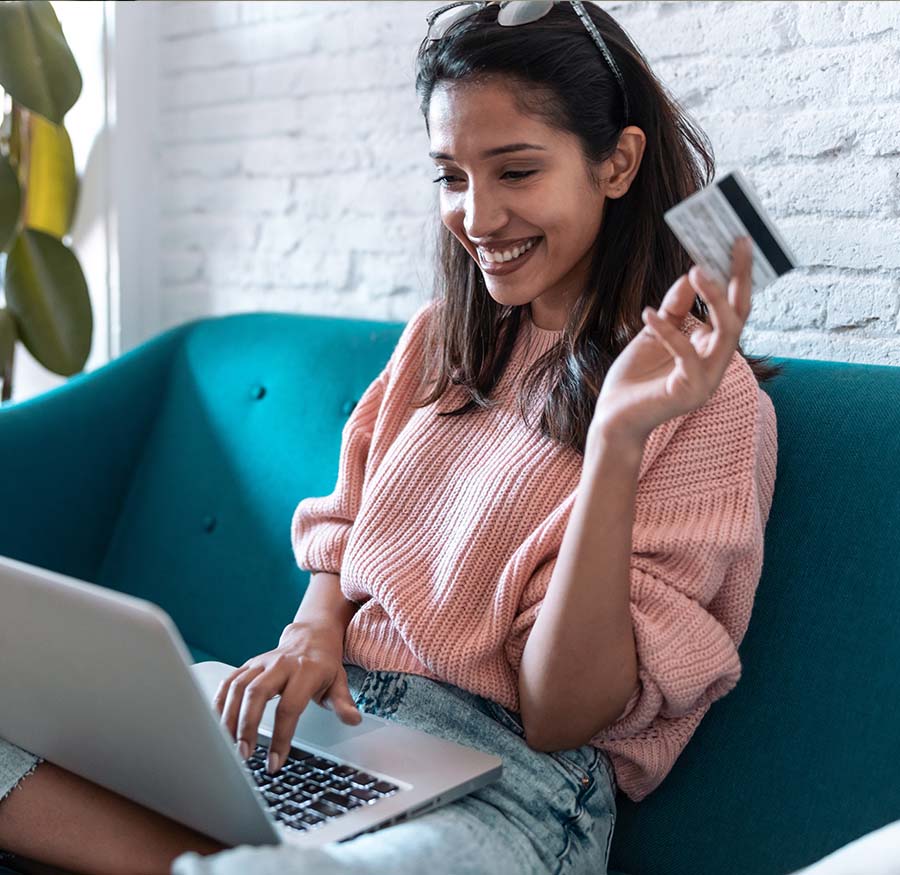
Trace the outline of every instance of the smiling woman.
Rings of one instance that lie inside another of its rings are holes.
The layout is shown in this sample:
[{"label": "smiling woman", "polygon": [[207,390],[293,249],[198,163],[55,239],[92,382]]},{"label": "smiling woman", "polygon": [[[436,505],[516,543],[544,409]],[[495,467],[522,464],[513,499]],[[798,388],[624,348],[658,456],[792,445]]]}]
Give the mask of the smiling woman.
[{"label": "smiling woman", "polygon": [[[332,495],[302,498],[289,527],[296,562],[328,584],[328,610],[311,584],[300,607],[309,618],[275,650],[236,669],[222,718],[254,739],[263,702],[281,696],[278,737],[291,738],[302,699],[283,677],[315,681],[308,654],[290,647],[321,624],[331,630],[318,659],[343,711],[365,710],[502,758],[501,779],[449,803],[378,831],[318,847],[237,847],[222,853],[69,782],[44,763],[23,779],[25,768],[10,770],[12,813],[0,840],[75,861],[86,871],[114,871],[111,858],[78,843],[78,829],[101,819],[117,850],[144,847],[147,871],[171,869],[173,875],[392,873],[605,875],[609,864],[618,790],[639,802],[662,783],[712,703],[732,690],[742,673],[738,651],[760,576],[764,531],[773,493],[777,445],[774,407],[757,382],[771,372],[742,354],[737,341],[749,312],[750,252],[738,248],[728,290],[702,280],[664,221],[664,212],[708,182],[714,167],[701,135],[673,103],[625,32],[595,4],[530,2],[451,4],[419,47],[415,82],[439,187],[440,227],[435,295],[409,319],[388,362],[365,391],[342,429],[337,482]],[[49,832],[38,815],[62,806],[68,833]],[[7,761],[35,764],[12,750]]]},{"label": "smiling woman", "polygon": [[[615,61],[615,70],[604,63],[595,41],[567,4],[558,4],[533,23],[511,27],[498,24],[496,3],[464,16],[451,9],[437,17],[458,16],[441,28],[444,37],[422,43],[416,85],[441,189],[435,297],[443,302],[436,332],[448,341],[436,347],[427,372],[437,379],[422,403],[433,403],[454,381],[466,386],[466,401],[458,413],[485,406],[526,311],[540,328],[562,331],[559,343],[533,365],[523,384],[522,408],[546,381],[552,387],[542,403],[541,432],[562,444],[583,450],[592,411],[608,367],[644,326],[641,315],[645,307],[658,308],[673,279],[690,268],[691,261],[662,218],[665,211],[711,181],[715,167],[706,137],[674,103],[623,30],[606,13],[590,3],[583,6]],[[773,378],[780,370],[742,353],[760,383]],[[698,294],[690,312],[708,323],[706,303]],[[513,247],[530,239],[538,241],[525,257]],[[487,253],[503,249],[501,266]]]},{"label": "smiling woman", "polygon": [[[604,875],[608,868],[618,789],[637,802],[661,784],[712,702],[732,689],[741,671],[737,650],[759,578],[764,528],[774,488],[775,410],[757,382],[772,372],[739,353],[738,336],[749,311],[749,254],[737,248],[728,293],[701,280],[662,215],[713,177],[713,162],[703,138],[668,96],[624,31],[593,3],[456,3],[428,17],[437,26],[419,48],[416,83],[438,185],[440,218],[434,298],[411,317],[386,368],[370,386],[344,431],[338,482],[332,496],[304,498],[295,511],[291,534],[298,565],[339,574],[343,596],[360,606],[347,627],[343,649],[354,696],[375,685],[391,691],[394,719],[502,755],[505,773],[498,783],[404,824],[301,856],[245,848],[204,859],[189,853],[175,862],[176,875],[275,871],[476,873],[502,871]],[[537,16],[511,24],[509,10]]]}]

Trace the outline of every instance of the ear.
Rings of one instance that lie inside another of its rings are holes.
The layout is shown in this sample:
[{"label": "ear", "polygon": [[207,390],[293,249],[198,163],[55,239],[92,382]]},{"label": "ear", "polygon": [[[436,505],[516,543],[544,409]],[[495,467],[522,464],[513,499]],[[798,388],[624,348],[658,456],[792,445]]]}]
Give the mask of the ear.
[{"label": "ear", "polygon": [[619,198],[626,194],[634,178],[637,174],[646,146],[646,137],[643,131],[635,126],[627,126],[620,135],[616,151],[611,157],[613,165],[613,174],[608,181],[606,195],[611,198]]}]

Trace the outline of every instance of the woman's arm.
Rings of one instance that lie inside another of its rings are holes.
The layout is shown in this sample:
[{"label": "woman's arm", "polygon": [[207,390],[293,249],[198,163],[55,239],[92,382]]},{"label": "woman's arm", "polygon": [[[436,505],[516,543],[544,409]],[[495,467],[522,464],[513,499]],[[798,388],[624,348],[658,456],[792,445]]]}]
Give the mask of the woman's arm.
[{"label": "woman's arm", "polygon": [[286,627],[285,632],[298,625],[307,625],[312,623],[317,625],[332,626],[342,641],[349,623],[361,605],[345,598],[341,591],[339,574],[312,570],[309,584],[296,614],[293,622]]},{"label": "woman's arm", "polygon": [[597,433],[588,441],[579,486],[546,595],[522,653],[518,682],[520,711],[529,746],[543,752],[579,748],[620,716],[638,683],[637,654],[630,613],[630,568],[633,522],[642,444]]}]

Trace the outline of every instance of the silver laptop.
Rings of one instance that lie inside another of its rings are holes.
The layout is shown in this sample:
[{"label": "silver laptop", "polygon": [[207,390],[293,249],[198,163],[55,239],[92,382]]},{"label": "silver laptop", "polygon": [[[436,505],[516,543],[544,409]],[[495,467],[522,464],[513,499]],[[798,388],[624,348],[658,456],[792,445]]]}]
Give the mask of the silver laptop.
[{"label": "silver laptop", "polygon": [[273,777],[263,767],[273,728],[277,698],[269,702],[259,727],[256,752],[245,763],[212,703],[219,682],[235,668],[219,662],[193,663],[189,652],[169,614],[150,602],[0,555],[0,736],[58,765],[231,846],[273,844],[317,845],[351,838],[387,826],[449,802],[501,778],[502,759],[369,714],[356,726],[347,725],[332,711],[311,701],[300,716],[288,761]]}]

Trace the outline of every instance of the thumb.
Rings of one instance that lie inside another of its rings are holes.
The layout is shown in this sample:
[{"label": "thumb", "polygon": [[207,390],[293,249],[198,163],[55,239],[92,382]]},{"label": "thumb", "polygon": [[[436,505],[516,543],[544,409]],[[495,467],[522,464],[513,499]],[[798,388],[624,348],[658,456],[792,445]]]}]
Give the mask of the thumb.
[{"label": "thumb", "polygon": [[335,710],[342,721],[354,725],[360,723],[362,719],[350,692],[346,673],[341,669],[338,677],[330,689],[328,697],[331,701]]}]

